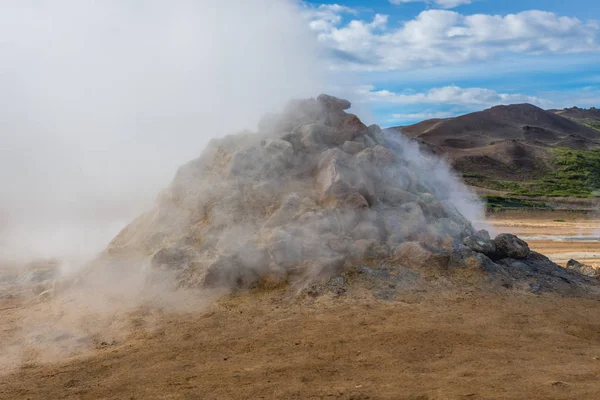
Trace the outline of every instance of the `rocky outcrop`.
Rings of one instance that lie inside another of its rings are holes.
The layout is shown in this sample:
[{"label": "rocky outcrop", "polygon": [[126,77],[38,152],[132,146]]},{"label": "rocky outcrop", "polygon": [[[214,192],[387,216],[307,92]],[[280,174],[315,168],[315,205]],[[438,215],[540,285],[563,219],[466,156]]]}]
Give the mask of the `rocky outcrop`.
[{"label": "rocky outcrop", "polygon": [[211,141],[200,157],[181,167],[171,185],[161,193],[153,210],[142,215],[120,233],[109,245],[105,256],[119,257],[129,253],[141,254],[149,258],[151,267],[173,271],[184,285],[199,285],[207,287],[248,287],[265,278],[306,282],[325,278],[367,261],[373,264],[383,263],[389,268],[411,269],[428,276],[468,276],[474,279],[496,279],[509,285],[516,280],[539,280],[542,287],[582,277],[559,267],[531,252],[526,243],[512,235],[499,235],[493,241],[485,231],[477,231],[458,209],[464,206],[454,193],[468,190],[445,169],[439,174],[440,161],[421,154],[407,143],[392,141],[377,125],[365,126],[355,115],[344,112],[352,105],[347,101],[323,94],[316,99],[292,101],[280,114],[268,116],[261,121],[258,133],[233,135]]}]

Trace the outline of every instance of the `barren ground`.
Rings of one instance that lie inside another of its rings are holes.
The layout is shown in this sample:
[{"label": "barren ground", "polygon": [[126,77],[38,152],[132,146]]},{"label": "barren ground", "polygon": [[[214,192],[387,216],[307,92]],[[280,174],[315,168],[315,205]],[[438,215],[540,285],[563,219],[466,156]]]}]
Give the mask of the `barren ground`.
[{"label": "barren ground", "polygon": [[588,263],[600,263],[600,217],[588,214],[572,212],[515,211],[494,214],[490,222],[498,232],[512,233],[524,238],[529,244],[532,249],[546,255],[555,262],[563,265],[571,258]]},{"label": "barren ground", "polygon": [[[94,336],[90,348],[47,362],[26,350],[21,357],[25,362],[0,375],[0,399],[252,399],[256,398],[313,399],[600,399],[600,303],[597,299],[568,298],[552,294],[537,295],[512,292],[490,293],[467,289],[443,290],[434,292],[418,292],[404,295],[396,302],[379,301],[369,296],[348,298],[344,296],[292,299],[281,291],[240,294],[194,312],[169,313],[140,308],[126,314],[113,316],[111,327],[122,327],[122,336]],[[5,299],[0,301],[0,346],[18,334],[23,317],[48,312],[53,305]],[[530,230],[534,235],[580,234],[580,226],[588,230],[586,223],[556,222],[537,216],[528,221],[522,216],[503,215],[498,225]],[[542,240],[530,243],[534,249],[552,249],[557,253],[584,251],[564,243]]]}]

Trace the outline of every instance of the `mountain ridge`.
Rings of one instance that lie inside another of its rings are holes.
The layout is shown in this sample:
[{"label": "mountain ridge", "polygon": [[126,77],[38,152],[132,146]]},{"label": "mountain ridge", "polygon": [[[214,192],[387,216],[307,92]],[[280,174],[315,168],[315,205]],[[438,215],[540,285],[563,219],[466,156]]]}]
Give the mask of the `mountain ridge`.
[{"label": "mountain ridge", "polygon": [[[412,125],[388,128],[393,131],[398,131],[419,142],[421,146],[438,155],[445,156],[453,168],[462,175],[469,184],[478,187],[497,189],[501,188],[518,194],[531,195],[590,196],[600,188],[589,184],[589,174],[597,174],[595,162],[589,163],[589,169],[583,161],[589,155],[595,156],[600,149],[600,130],[594,128],[595,124],[600,124],[600,110],[594,109],[569,108],[561,110],[546,110],[526,103],[494,106],[485,110],[450,118],[425,120]],[[579,187],[570,193],[568,179]],[[557,182],[561,190],[555,190]],[[524,181],[532,184],[522,185]],[[578,165],[566,165],[572,162]]]}]

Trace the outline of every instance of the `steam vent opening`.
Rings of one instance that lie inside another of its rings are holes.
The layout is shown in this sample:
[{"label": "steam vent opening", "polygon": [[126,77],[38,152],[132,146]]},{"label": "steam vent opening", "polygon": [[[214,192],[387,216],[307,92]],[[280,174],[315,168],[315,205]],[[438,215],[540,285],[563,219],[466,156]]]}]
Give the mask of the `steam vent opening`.
[{"label": "steam vent opening", "polygon": [[510,288],[517,286],[533,291],[576,290],[590,279],[557,266],[545,257],[530,250],[527,244],[515,236],[504,234],[492,239],[486,230],[477,231],[468,218],[482,213],[481,206],[441,160],[421,153],[418,146],[397,132],[384,132],[378,125],[366,126],[357,116],[346,112],[351,106],[349,101],[323,94],[314,99],[295,100],[286,105],[283,112],[262,118],[257,132],[244,132],[211,141],[200,157],[181,167],[169,187],[160,194],[153,209],[137,218],[110,243],[103,258],[117,258],[139,255],[150,258],[151,269],[175,272],[179,286],[209,288],[248,288],[266,283],[290,284],[304,291],[319,284],[337,291],[351,279],[380,279],[388,287],[435,278],[465,279],[471,283],[488,282]]}]

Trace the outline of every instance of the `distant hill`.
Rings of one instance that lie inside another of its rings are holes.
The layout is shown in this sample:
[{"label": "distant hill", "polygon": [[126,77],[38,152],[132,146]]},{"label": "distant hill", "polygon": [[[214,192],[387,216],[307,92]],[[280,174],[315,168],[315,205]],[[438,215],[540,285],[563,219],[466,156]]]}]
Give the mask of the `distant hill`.
[{"label": "distant hill", "polygon": [[452,118],[427,120],[413,125],[392,128],[420,142],[422,146],[435,153],[446,156],[453,167],[472,185],[490,189],[503,190],[512,194],[555,196],[592,196],[600,187],[600,167],[600,130],[594,129],[595,123],[600,124],[600,110],[593,108],[588,110],[576,108],[561,110],[545,110],[530,104],[496,106],[489,109]]},{"label": "distant hill", "polygon": [[554,113],[573,120],[577,121],[577,122],[595,129],[600,130],[600,109],[593,107],[589,109],[584,109],[576,107],[567,108],[560,110],[548,110]]}]

